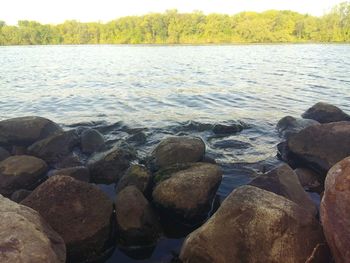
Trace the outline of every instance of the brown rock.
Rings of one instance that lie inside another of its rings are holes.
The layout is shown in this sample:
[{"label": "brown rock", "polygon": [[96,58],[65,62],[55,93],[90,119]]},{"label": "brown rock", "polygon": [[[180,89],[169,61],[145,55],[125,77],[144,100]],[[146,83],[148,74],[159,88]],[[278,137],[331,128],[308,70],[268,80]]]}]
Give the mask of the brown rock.
[{"label": "brown rock", "polygon": [[12,194],[10,199],[15,202],[18,203],[19,203],[27,197],[32,191],[23,189],[21,189],[16,191]]},{"label": "brown rock", "polygon": [[283,164],[267,173],[259,176],[250,182],[249,184],[285,197],[294,202],[298,204],[304,208],[315,216],[317,215],[318,211],[316,206],[313,202],[310,197],[305,191],[301,185],[296,174],[294,172],[287,164]]},{"label": "brown rock", "polygon": [[319,188],[321,185],[319,181],[319,175],[317,174],[313,171],[309,169],[305,168],[298,168],[293,171],[297,174],[301,185],[306,188],[311,189]]},{"label": "brown rock", "polygon": [[191,137],[181,136],[183,137],[169,137],[161,141],[157,146],[152,153],[156,167],[163,168],[172,165],[181,163],[194,162],[200,161],[204,157],[205,151],[205,145],[201,138]]},{"label": "brown rock", "polygon": [[159,209],[169,215],[177,216],[187,221],[196,221],[204,219],[207,215],[211,207],[211,204],[222,179],[222,172],[217,165],[205,163],[194,163],[188,168],[172,174],[170,178],[160,182],[155,188],[152,195],[154,202]]},{"label": "brown rock", "polygon": [[0,263],[7,263],[26,262],[31,263],[64,263],[66,260],[66,248],[63,240],[40,216],[37,212],[30,208],[22,205],[17,204],[0,195]]},{"label": "brown rock", "polygon": [[318,102],[301,115],[303,116],[302,117],[306,119],[312,119],[317,121],[321,123],[326,123],[344,121],[350,121],[350,116],[337,107],[333,105],[326,103],[322,102]]},{"label": "brown rock", "polygon": [[34,188],[44,176],[47,170],[47,164],[42,160],[32,156],[22,155],[20,156],[12,156],[6,159],[0,163],[0,194],[4,195],[9,196],[17,190],[21,189],[25,189],[30,190]]},{"label": "brown rock", "polygon": [[89,169],[83,166],[75,166],[77,167],[72,167],[59,169],[52,172],[51,175],[51,176],[58,175],[69,176],[75,179],[80,181],[89,182],[90,177],[89,173]]},{"label": "brown rock", "polygon": [[325,190],[320,207],[321,219],[324,231],[328,244],[337,263],[349,262],[350,256],[350,222],[349,218],[350,212],[350,157],[347,157],[332,167],[328,173],[325,182]]},{"label": "brown rock", "polygon": [[71,262],[75,262],[82,261],[102,252],[106,243],[109,238],[111,227],[110,223],[113,207],[111,200],[99,189],[95,186],[87,183],[76,180],[68,176],[53,176],[34,190],[28,197],[24,199],[21,203],[34,209],[39,212],[55,231],[61,235],[66,244],[68,257]]},{"label": "brown rock", "polygon": [[187,237],[181,250],[180,257],[183,263],[195,262],[208,263],[220,263],[243,262],[251,263],[266,262],[304,263],[312,253],[315,246],[323,241],[322,229],[316,219],[297,204],[279,195],[251,186],[244,186],[235,190],[228,196],[214,215],[203,225]]},{"label": "brown rock", "polygon": [[151,182],[151,174],[145,166],[139,165],[132,165],[126,172],[125,174],[120,180],[117,186],[116,191],[118,193],[123,189],[128,186],[132,185],[137,187],[141,192],[145,194],[149,189]]}]

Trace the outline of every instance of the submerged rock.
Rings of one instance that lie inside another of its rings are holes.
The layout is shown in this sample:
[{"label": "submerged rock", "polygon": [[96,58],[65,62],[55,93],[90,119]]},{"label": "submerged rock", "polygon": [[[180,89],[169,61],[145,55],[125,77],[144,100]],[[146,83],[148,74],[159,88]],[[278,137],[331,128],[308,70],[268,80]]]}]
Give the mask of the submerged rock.
[{"label": "submerged rock", "polygon": [[310,126],[319,124],[320,123],[314,120],[308,119],[295,118],[291,116],[287,116],[283,118],[277,123],[277,130],[280,137],[287,138],[291,135],[297,133],[303,129],[304,129]]},{"label": "submerged rock", "polygon": [[6,159],[0,163],[0,194],[7,196],[9,196],[17,190],[21,189],[25,189],[29,190],[33,189],[44,176],[46,172],[48,167],[44,161],[38,158],[31,156],[22,155],[20,156],[12,156]]},{"label": "submerged rock", "polygon": [[89,169],[83,166],[77,166],[75,167],[63,168],[61,169],[55,170],[49,175],[53,176],[55,175],[64,176],[69,176],[75,179],[80,181],[89,182],[90,180],[90,176]]},{"label": "submerged rock", "polygon": [[117,193],[121,191],[123,189],[128,186],[133,186],[137,187],[144,195],[149,190],[151,182],[152,177],[151,174],[145,166],[139,165],[132,165],[126,172],[125,174],[120,180],[117,186],[116,191]]},{"label": "submerged rock", "polygon": [[37,212],[30,208],[22,205],[17,204],[0,195],[0,262],[3,263],[28,262],[43,263],[62,263],[66,262],[66,248],[63,240],[40,216]]},{"label": "submerged rock", "polygon": [[154,243],[158,237],[160,228],[157,217],[147,200],[136,186],[131,185],[126,187],[118,193],[115,203],[116,215],[117,230],[119,234],[118,238],[120,243],[125,246],[136,246],[149,245]]},{"label": "submerged rock", "polygon": [[325,175],[332,166],[344,158],[350,155],[350,122],[337,122],[333,123],[311,126],[290,137],[287,142],[289,159],[291,158],[309,168],[314,169],[324,175]]},{"label": "submerged rock", "polygon": [[14,118],[6,120],[0,121],[0,145],[20,145],[27,146],[37,141],[45,138],[63,130],[55,123],[45,118],[34,116],[24,117]]},{"label": "submerged rock", "polygon": [[186,221],[195,222],[205,219],[210,211],[213,199],[222,179],[222,171],[217,165],[205,163],[194,163],[189,166],[189,168],[179,171],[173,174],[169,178],[162,181],[156,186],[152,194],[154,203],[160,210],[162,212],[168,216],[175,216]]},{"label": "submerged rock", "polygon": [[161,141],[156,147],[152,153],[156,167],[163,168],[175,164],[191,162],[196,162],[202,160],[204,156],[205,152],[205,145],[202,139],[195,137],[182,136],[180,137],[169,137]]},{"label": "submerged rock", "polygon": [[322,102],[318,102],[301,115],[303,116],[302,117],[306,119],[312,119],[317,121],[321,123],[326,123],[344,121],[350,121],[350,115],[347,114],[337,107],[333,105],[326,103]]},{"label": "submerged rock", "polygon": [[336,262],[348,262],[350,258],[350,222],[349,218],[350,212],[350,157],[347,157],[332,167],[328,173],[325,182],[325,191],[320,205],[321,220],[326,238]]},{"label": "submerged rock", "polygon": [[73,148],[79,144],[79,138],[75,130],[70,130],[72,131],[63,132],[53,135],[45,139],[39,141],[31,145],[28,149],[28,153],[44,160],[49,164],[52,165],[61,161],[65,157],[69,155],[72,152]]},{"label": "submerged rock", "polygon": [[180,257],[183,263],[194,262],[209,263],[213,262],[218,263],[245,262],[277,262],[304,263],[313,252],[313,250],[318,244],[323,242],[322,230],[318,222],[313,216],[298,205],[291,201],[283,197],[267,191],[251,186],[243,186],[235,190],[227,197],[218,210],[207,222],[187,237],[181,250]]},{"label": "submerged rock", "polygon": [[28,206],[38,211],[57,233],[61,235],[65,242],[67,247],[68,259],[72,262],[78,262],[94,256],[102,252],[107,241],[109,240],[111,228],[111,218],[113,210],[113,205],[110,199],[100,189],[93,185],[76,180],[68,176],[53,176],[34,190],[31,194],[22,201],[21,204]]},{"label": "submerged rock", "polygon": [[231,134],[239,132],[243,130],[244,128],[244,126],[240,123],[234,123],[232,124],[216,124],[213,128],[213,132],[216,134],[222,135],[225,134]]},{"label": "submerged rock", "polygon": [[118,148],[115,147],[109,151],[95,154],[88,162],[88,166],[90,173],[91,181],[95,183],[100,183],[107,184],[116,183],[123,175],[130,165],[130,161],[135,157],[132,152],[126,149]]},{"label": "submerged rock", "polygon": [[92,129],[88,129],[84,131],[83,131],[81,135],[81,149],[83,153],[91,154],[104,148],[105,144],[105,141],[103,136],[99,131]]},{"label": "submerged rock", "polygon": [[313,202],[308,194],[304,190],[299,181],[297,176],[291,168],[287,164],[283,164],[267,173],[259,176],[253,180],[248,184],[274,193],[283,196],[296,203],[308,211],[315,216],[317,215],[318,211],[316,206]]}]

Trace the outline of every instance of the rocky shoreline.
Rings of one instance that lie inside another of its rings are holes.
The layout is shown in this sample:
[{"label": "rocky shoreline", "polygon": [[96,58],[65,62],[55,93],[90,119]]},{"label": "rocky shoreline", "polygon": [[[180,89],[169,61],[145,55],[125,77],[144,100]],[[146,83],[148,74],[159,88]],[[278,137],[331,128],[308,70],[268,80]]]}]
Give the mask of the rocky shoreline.
[{"label": "rocky shoreline", "polygon": [[[136,151],[137,143],[119,142],[111,146],[98,130],[80,127],[66,131],[53,121],[40,117],[22,117],[0,121],[0,212],[0,262],[104,262],[116,246],[131,257],[134,251],[152,248],[167,230],[165,225],[173,231],[180,227],[187,229],[188,234],[179,254],[171,262],[306,262],[310,263],[337,262],[350,262],[350,200],[350,116],[335,106],[318,102],[298,118],[287,116],[278,122],[277,129],[282,141],[278,146],[278,156],[284,163],[275,167],[264,168],[248,185],[237,188],[220,204],[214,198],[224,175],[220,165],[206,155],[206,145],[201,138],[189,136],[170,136],[163,138],[146,158],[139,158]],[[240,132],[244,127],[243,122],[230,125],[220,124],[213,126],[213,132],[220,135]],[[97,184],[116,184],[113,201]],[[322,196],[320,208],[312,201],[308,192],[316,192]],[[146,137],[136,133],[132,141],[147,141]]]}]

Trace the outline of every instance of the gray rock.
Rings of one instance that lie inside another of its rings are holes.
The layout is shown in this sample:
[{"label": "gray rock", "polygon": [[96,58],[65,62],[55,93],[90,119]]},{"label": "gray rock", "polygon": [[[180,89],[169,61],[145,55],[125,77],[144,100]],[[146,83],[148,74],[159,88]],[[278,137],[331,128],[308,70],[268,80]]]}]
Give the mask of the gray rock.
[{"label": "gray rock", "polygon": [[91,154],[104,148],[105,144],[105,141],[103,136],[99,131],[92,129],[88,129],[84,131],[83,131],[81,135],[81,148],[83,153]]},{"label": "gray rock", "polygon": [[320,176],[318,175],[313,171],[309,169],[305,168],[298,168],[293,171],[297,174],[297,175],[301,185],[305,188],[312,189],[316,188],[321,187],[321,185],[319,181]]},{"label": "gray rock", "polygon": [[86,260],[102,252],[106,243],[109,239],[111,228],[111,218],[113,210],[113,204],[106,194],[101,191],[98,187],[88,183],[76,180],[68,176],[53,176],[38,187],[27,197],[20,203],[27,206],[39,212],[44,219],[48,222],[55,231],[61,235],[64,240],[67,247],[68,258],[69,262],[78,262]]},{"label": "gray rock", "polygon": [[299,181],[298,176],[294,172],[287,164],[283,164],[267,173],[259,176],[251,181],[249,184],[256,187],[266,190],[285,197],[301,206],[315,216],[317,215],[318,211],[316,206],[313,202],[308,194],[304,190],[302,186]]},{"label": "gray rock", "polygon": [[306,119],[312,119],[317,121],[321,123],[326,123],[344,121],[350,121],[350,116],[337,107],[333,105],[326,103],[322,102],[318,102],[301,115],[303,116],[302,117]]},{"label": "gray rock", "polygon": [[45,138],[63,130],[55,123],[50,120],[41,117],[33,116],[29,116],[27,117],[22,117],[16,118],[0,121],[0,144],[5,145],[20,145],[27,146],[37,141]]},{"label": "gray rock", "polygon": [[0,162],[4,160],[10,156],[10,154],[7,150],[2,147],[0,147]]},{"label": "gray rock", "polygon": [[188,236],[181,249],[180,258],[183,263],[195,262],[208,263],[214,262],[219,263],[244,262],[250,263],[265,262],[281,262],[298,263],[305,262],[310,256],[317,245],[324,242],[321,226],[313,216],[295,203],[279,195],[251,186],[244,186],[238,188],[228,196],[214,215],[203,225]]},{"label": "gray rock", "polygon": [[45,162],[38,158],[31,156],[21,155],[23,156],[12,156],[0,162],[0,194],[7,196],[9,196],[17,190],[21,189],[25,189],[29,190],[33,189],[44,176],[47,170],[47,166]]},{"label": "gray rock", "polygon": [[11,200],[17,203],[19,203],[27,197],[32,191],[23,189],[22,189],[15,191],[11,196]]},{"label": "gray rock", "polygon": [[120,180],[117,186],[116,191],[118,193],[123,189],[128,186],[134,186],[138,188],[142,193],[146,194],[146,193],[150,186],[152,177],[151,178],[151,174],[145,166],[139,165],[132,165],[126,172]]},{"label": "gray rock", "polygon": [[89,182],[90,180],[90,174],[89,169],[83,166],[77,166],[75,167],[64,168],[56,170],[55,170],[50,174],[51,176],[58,175],[69,176],[75,179],[80,181]]},{"label": "gray rock", "polygon": [[320,123],[314,120],[308,119],[295,118],[290,116],[287,116],[283,118],[277,123],[277,130],[279,134],[280,137],[287,138],[292,135],[297,133],[303,129],[313,125],[317,125]]},{"label": "gray rock", "polygon": [[66,248],[63,240],[41,217],[37,212],[30,208],[16,203],[0,195],[0,263],[7,263],[23,262],[33,263],[62,263],[66,262]]},{"label": "gray rock", "polygon": [[194,163],[188,168],[177,172],[171,175],[170,178],[164,180],[157,184],[153,192],[153,201],[159,210],[165,214],[189,221],[197,222],[205,218],[210,210],[213,199],[220,184],[222,177],[222,171],[217,165],[205,163]]}]

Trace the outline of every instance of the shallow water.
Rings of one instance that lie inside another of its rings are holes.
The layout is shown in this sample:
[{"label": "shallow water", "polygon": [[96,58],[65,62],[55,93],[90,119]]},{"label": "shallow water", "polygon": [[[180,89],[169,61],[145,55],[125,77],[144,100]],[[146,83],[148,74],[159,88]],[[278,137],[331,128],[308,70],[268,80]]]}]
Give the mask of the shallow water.
[{"label": "shallow water", "polygon": [[[69,128],[83,126],[95,127],[101,131],[112,144],[142,132],[145,136],[145,141],[138,139],[136,145],[140,158],[145,157],[159,140],[171,134],[190,134],[202,137],[206,143],[208,155],[220,163],[224,171],[224,177],[218,193],[223,199],[235,188],[250,181],[255,172],[275,163],[276,145],[279,141],[275,128],[277,121],[285,115],[298,116],[310,106],[319,101],[332,103],[350,113],[350,45],[312,45],[179,46],[120,46],[116,45],[86,46],[44,46],[0,47],[0,119],[29,115],[40,115],[51,119]],[[154,251],[151,258],[140,262],[168,262],[172,250],[177,251],[183,239],[171,239],[163,238]],[[231,123],[235,121],[243,121],[248,126],[242,132],[221,137],[216,136],[211,129],[215,123]],[[117,249],[109,261],[134,262]],[[105,187],[109,192],[113,196],[113,187]],[[254,165],[243,165],[239,163],[254,163]]]}]

